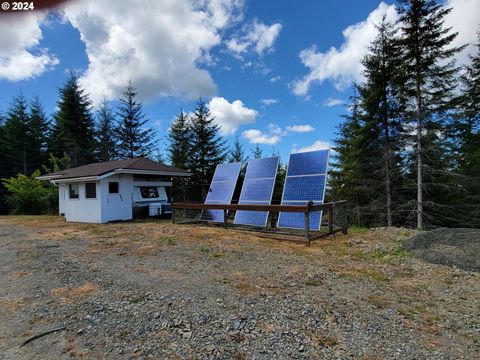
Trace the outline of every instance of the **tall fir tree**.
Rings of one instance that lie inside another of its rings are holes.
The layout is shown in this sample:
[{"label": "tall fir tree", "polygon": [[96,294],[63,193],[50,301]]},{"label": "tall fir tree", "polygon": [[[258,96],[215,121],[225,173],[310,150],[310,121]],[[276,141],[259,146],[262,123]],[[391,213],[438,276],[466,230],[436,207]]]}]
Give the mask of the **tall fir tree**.
[{"label": "tall fir tree", "polygon": [[79,85],[77,75],[72,72],[67,80],[59,90],[60,99],[57,101],[58,110],[54,116],[54,123],[49,144],[49,151],[59,158],[63,158],[66,154],[71,160],[71,165],[74,167],[86,164],[94,160],[95,140],[94,121],[91,112],[91,102],[89,97]]},{"label": "tall fir tree", "polygon": [[263,156],[263,152],[258,143],[257,143],[255,147],[252,151],[252,157],[256,159],[262,158]]},{"label": "tall fir tree", "polygon": [[229,152],[228,157],[229,162],[245,162],[247,159],[245,155],[245,152],[242,145],[239,140],[238,136],[236,136],[232,147]]},{"label": "tall fir tree", "polygon": [[130,82],[125,88],[123,92],[123,96],[120,100],[120,106],[117,113],[119,119],[118,136],[119,144],[118,148],[119,158],[147,157],[151,154],[154,148],[154,129],[144,128],[148,121],[145,117],[142,108],[142,104],[136,100],[138,93]]},{"label": "tall fir tree", "polygon": [[188,168],[192,144],[191,145],[192,135],[188,114],[181,109],[180,111],[171,125],[168,134],[169,145],[168,154],[171,164],[176,167],[184,169]]},{"label": "tall fir tree", "polygon": [[201,97],[197,102],[195,111],[191,119],[191,129],[192,133],[191,144],[192,144],[190,156],[188,160],[188,168],[192,171],[191,181],[194,186],[203,186],[209,184],[213,176],[217,164],[221,163],[226,158],[225,147],[225,141],[219,136],[219,125],[215,124],[214,119],[211,115],[210,111]]},{"label": "tall fir tree", "polygon": [[115,115],[111,106],[107,99],[105,97],[101,102],[96,112],[96,141],[97,145],[96,154],[97,159],[104,162],[113,160],[117,158],[117,125]]},{"label": "tall fir tree", "polygon": [[402,144],[402,125],[400,119],[403,107],[400,95],[402,83],[401,60],[401,49],[395,26],[384,18],[381,23],[377,26],[378,34],[376,38],[369,47],[369,52],[363,59],[365,82],[358,86],[359,94],[363,111],[363,123],[365,142],[363,150],[365,156],[364,161],[368,161],[370,168],[368,177],[371,189],[375,188],[377,193],[382,195],[371,199],[372,207],[369,213],[376,214],[385,214],[385,220],[377,219],[378,225],[386,222],[386,226],[393,226],[393,219],[395,190],[394,181],[399,179],[401,172],[399,166],[400,162],[399,155]]},{"label": "tall fir tree", "polygon": [[29,155],[30,151],[29,133],[29,124],[28,103],[26,98],[21,93],[18,95],[13,97],[12,102],[7,112],[6,119],[4,126],[3,145],[4,156],[8,163],[8,168],[9,176],[15,175],[18,173],[29,174],[29,172],[33,171],[30,167],[30,160]]},{"label": "tall fir tree", "polygon": [[[409,164],[414,165],[412,172],[416,177],[416,192],[417,196],[416,207],[416,226],[421,229],[425,227],[425,218],[434,219],[433,214],[428,214],[426,210],[435,212],[440,204],[430,196],[439,192],[441,183],[441,177],[448,171],[445,167],[448,162],[443,155],[447,153],[442,146],[442,136],[444,132],[446,109],[451,99],[453,90],[456,86],[455,78],[457,71],[453,57],[462,48],[454,47],[449,47],[457,34],[444,26],[445,17],[452,10],[441,5],[435,0],[400,0],[403,54],[402,60],[403,64],[406,104],[413,104],[405,111],[405,118],[411,120],[412,145],[416,151]],[[425,208],[426,201],[425,194],[429,194],[428,202],[429,209]]]},{"label": "tall fir tree", "polygon": [[31,171],[39,170],[44,165],[48,163],[48,155],[47,150],[49,130],[50,124],[47,116],[45,113],[44,108],[37,96],[30,104],[29,111],[29,127],[28,131],[30,146],[29,153]]}]

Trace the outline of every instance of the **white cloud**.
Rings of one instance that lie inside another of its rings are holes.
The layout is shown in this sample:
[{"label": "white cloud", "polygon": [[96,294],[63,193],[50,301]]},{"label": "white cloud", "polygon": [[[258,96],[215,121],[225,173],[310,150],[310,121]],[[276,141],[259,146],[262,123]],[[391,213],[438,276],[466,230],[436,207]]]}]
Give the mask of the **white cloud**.
[{"label": "white cloud", "polygon": [[452,27],[452,30],[458,32],[458,35],[451,44],[454,46],[461,46],[465,44],[471,44],[455,56],[457,60],[460,64],[466,64],[469,62],[468,55],[475,53],[476,49],[474,45],[478,42],[476,31],[480,29],[480,8],[478,0],[447,0],[445,6],[448,8],[452,8],[451,12],[446,16],[445,23],[445,27]]},{"label": "white cloud", "polygon": [[58,64],[59,60],[47,50],[38,47],[42,38],[42,32],[40,26],[47,16],[41,12],[29,12],[19,15],[6,15],[1,17],[0,26],[0,80],[1,78],[11,81],[16,81],[28,79],[38,76]]},{"label": "white cloud", "polygon": [[332,98],[330,97],[322,104],[327,107],[332,107],[340,105],[341,105],[345,102],[343,100],[336,98]]},{"label": "white cloud", "polygon": [[279,102],[278,99],[261,99],[260,101],[262,105],[266,107],[266,106],[270,106],[278,103]]},{"label": "white cloud", "polygon": [[300,79],[295,80],[292,84],[292,88],[295,95],[300,96],[307,96],[311,86],[316,83],[321,83],[327,79],[333,80],[334,84],[337,89],[343,89],[350,85],[352,81],[358,81],[362,79],[362,67],[361,60],[367,50],[369,45],[374,39],[377,33],[376,24],[380,23],[384,14],[389,21],[394,21],[399,18],[394,5],[387,5],[382,1],[377,8],[371,12],[366,20],[350,26],[343,31],[343,35],[345,40],[339,49],[332,47],[324,53],[318,52],[315,46],[305,49],[300,52],[300,58],[302,62],[310,71],[307,75]]},{"label": "white cloud", "polygon": [[[368,15],[367,19],[348,27],[343,31],[344,41],[339,49],[332,47],[325,52],[319,52],[315,46],[300,51],[300,58],[303,64],[309,69],[309,73],[302,78],[295,80],[291,85],[294,94],[298,96],[307,96],[312,85],[316,83],[320,84],[327,79],[332,80],[337,90],[342,90],[349,86],[353,81],[362,81],[363,77],[361,60],[367,52],[369,44],[374,40],[377,33],[375,25],[380,23],[383,16],[386,15],[386,19],[393,22],[398,21],[399,17],[395,6],[381,2],[377,8]],[[480,8],[477,0],[446,0],[445,6],[453,10],[445,17],[445,26],[453,28],[458,34],[451,46],[460,46],[465,44],[472,44],[455,56],[459,64],[466,64],[468,60],[468,55],[474,53],[475,49],[473,45],[478,41],[476,32],[479,28]]]},{"label": "white cloud", "polygon": [[222,135],[227,135],[235,133],[235,132],[240,125],[254,123],[258,113],[256,110],[245,107],[242,101],[236,100],[230,103],[223,97],[213,97],[208,104],[211,114],[215,119],[216,123],[220,125],[220,131]]},{"label": "white cloud", "polygon": [[274,145],[280,141],[280,137],[279,135],[271,134],[266,134],[257,129],[250,129],[243,132],[242,136],[250,141],[250,143],[255,144],[270,144]]},{"label": "white cloud", "polygon": [[278,81],[281,80],[281,76],[279,75],[275,76],[274,76],[269,79],[271,83],[272,81],[273,83]]},{"label": "white cloud", "polygon": [[298,125],[288,126],[284,129],[276,124],[270,123],[268,126],[268,132],[263,132],[257,129],[250,129],[243,132],[242,136],[249,140],[253,144],[275,144],[281,141],[282,138],[291,134],[292,133],[304,133],[314,131],[313,127],[309,125]]},{"label": "white cloud", "polygon": [[130,0],[127,13],[124,4],[115,0],[96,1],[95,0],[68,2],[64,8],[65,17],[80,33],[81,39],[85,45],[89,63],[87,70],[80,79],[81,84],[91,95],[94,101],[99,99],[104,95],[110,99],[118,97],[129,80],[138,88],[141,99],[147,100],[165,96],[175,96],[189,98],[213,95],[216,90],[216,85],[209,72],[198,65],[211,62],[210,50],[221,43],[221,32],[240,18],[243,0],[205,0],[198,2],[187,0],[168,1]]},{"label": "white cloud", "polygon": [[294,125],[292,126],[288,126],[286,127],[287,131],[291,132],[302,133],[310,132],[314,131],[314,127],[313,127],[310,125]]},{"label": "white cloud", "polygon": [[282,28],[282,24],[276,23],[269,26],[255,19],[253,22],[243,27],[242,31],[243,35],[231,37],[226,43],[227,48],[233,53],[237,55],[242,55],[252,48],[258,55],[262,55],[266,52],[269,52],[273,50],[273,46]]},{"label": "white cloud", "polygon": [[306,152],[320,150],[326,149],[330,149],[331,148],[331,144],[329,142],[321,140],[317,140],[312,144],[308,146],[299,148],[297,148],[297,144],[294,144],[292,151],[294,153]]}]

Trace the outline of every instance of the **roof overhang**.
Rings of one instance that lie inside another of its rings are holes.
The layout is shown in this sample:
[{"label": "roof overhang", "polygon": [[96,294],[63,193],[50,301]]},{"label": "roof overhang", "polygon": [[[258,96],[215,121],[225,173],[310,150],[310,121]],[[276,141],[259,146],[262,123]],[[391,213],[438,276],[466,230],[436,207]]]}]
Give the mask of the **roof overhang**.
[{"label": "roof overhang", "polygon": [[88,181],[97,181],[114,175],[121,174],[129,174],[152,175],[168,176],[179,177],[190,177],[192,173],[188,172],[172,172],[149,170],[123,169],[114,169],[116,170],[97,176],[90,176],[78,177],[64,178],[63,175],[45,175],[36,177],[36,179],[41,180],[49,181],[56,184],[59,183],[83,182]]}]

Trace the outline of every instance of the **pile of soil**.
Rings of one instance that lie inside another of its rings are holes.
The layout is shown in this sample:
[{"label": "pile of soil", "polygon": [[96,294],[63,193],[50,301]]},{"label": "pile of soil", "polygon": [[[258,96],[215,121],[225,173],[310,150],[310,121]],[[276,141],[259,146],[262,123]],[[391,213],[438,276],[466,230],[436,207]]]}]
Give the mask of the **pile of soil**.
[{"label": "pile of soil", "polygon": [[406,242],[403,246],[404,250],[411,251],[414,255],[432,263],[454,266],[469,271],[480,271],[480,229],[454,228],[439,228],[434,230],[418,234]]}]

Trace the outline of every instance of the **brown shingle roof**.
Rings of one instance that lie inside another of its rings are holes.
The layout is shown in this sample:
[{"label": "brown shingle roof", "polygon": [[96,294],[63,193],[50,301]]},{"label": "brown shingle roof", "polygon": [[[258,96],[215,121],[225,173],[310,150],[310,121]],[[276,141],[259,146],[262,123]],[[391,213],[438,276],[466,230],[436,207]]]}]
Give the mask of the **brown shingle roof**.
[{"label": "brown shingle roof", "polygon": [[54,177],[55,180],[60,179],[64,179],[80,177],[99,176],[115,170],[124,169],[154,171],[173,173],[177,173],[182,177],[190,173],[185,170],[170,166],[144,158],[134,158],[132,159],[94,163],[69,169],[53,173],[43,175],[39,177],[40,179],[44,177]]}]

